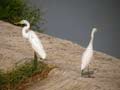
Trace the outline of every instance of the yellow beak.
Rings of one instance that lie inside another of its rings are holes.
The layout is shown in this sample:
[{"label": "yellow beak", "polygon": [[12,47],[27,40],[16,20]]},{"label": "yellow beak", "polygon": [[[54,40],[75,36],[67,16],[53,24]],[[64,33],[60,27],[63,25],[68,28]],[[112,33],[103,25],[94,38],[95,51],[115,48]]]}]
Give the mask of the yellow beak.
[{"label": "yellow beak", "polygon": [[21,21],[19,22],[14,23],[15,25],[22,24]]}]

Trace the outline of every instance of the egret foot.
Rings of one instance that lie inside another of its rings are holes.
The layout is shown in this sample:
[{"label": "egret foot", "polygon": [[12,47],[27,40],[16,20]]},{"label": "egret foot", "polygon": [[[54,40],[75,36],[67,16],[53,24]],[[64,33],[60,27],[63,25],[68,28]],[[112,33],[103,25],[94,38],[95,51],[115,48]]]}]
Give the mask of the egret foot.
[{"label": "egret foot", "polygon": [[88,74],[88,78],[91,78],[91,75],[89,71]]}]

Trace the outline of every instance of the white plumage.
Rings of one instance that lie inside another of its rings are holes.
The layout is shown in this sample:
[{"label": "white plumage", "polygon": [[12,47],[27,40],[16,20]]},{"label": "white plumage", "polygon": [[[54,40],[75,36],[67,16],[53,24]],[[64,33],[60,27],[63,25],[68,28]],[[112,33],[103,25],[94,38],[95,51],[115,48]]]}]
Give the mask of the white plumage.
[{"label": "white plumage", "polygon": [[46,57],[46,53],[40,40],[35,33],[36,32],[34,32],[30,30],[28,30],[30,27],[30,25],[28,21],[27,20],[23,20],[18,23],[22,24],[26,24],[25,25],[22,30],[22,34],[24,38],[28,39],[32,46],[32,47],[37,54],[43,59],[47,58]]},{"label": "white plumage", "polygon": [[89,64],[92,58],[93,54],[93,45],[94,33],[98,30],[95,28],[93,28],[91,34],[91,39],[88,46],[82,56],[81,69],[81,71],[85,69],[87,67],[88,67]]},{"label": "white plumage", "polygon": [[90,49],[86,48],[88,49],[83,53],[82,59],[81,70],[84,70],[89,64],[93,55],[93,51],[94,50]]}]

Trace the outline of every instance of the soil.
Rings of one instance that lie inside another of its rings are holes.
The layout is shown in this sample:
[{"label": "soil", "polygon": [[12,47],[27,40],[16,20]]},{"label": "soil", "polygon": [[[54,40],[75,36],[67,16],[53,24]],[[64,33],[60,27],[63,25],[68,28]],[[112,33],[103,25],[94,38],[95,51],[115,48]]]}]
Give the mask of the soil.
[{"label": "soil", "polygon": [[[39,37],[41,40],[47,53],[47,59],[42,62],[46,63],[46,64],[55,66],[57,67],[52,70],[51,70],[47,77],[43,80],[36,82],[29,86],[25,87],[25,89],[23,90],[120,90],[120,59],[119,59],[97,51],[94,51],[94,56],[91,63],[90,64],[90,69],[93,73],[90,78],[86,76],[82,77],[81,78],[80,72],[81,56],[85,49],[79,45],[74,43],[73,42],[61,39],[51,36],[44,34],[38,33],[36,32]],[[13,25],[2,21],[0,21],[0,69],[5,70],[3,71],[8,71],[15,67],[17,65],[23,63],[27,60],[28,61],[32,59],[33,57],[33,51],[28,41],[22,38],[21,30],[22,28]]]}]

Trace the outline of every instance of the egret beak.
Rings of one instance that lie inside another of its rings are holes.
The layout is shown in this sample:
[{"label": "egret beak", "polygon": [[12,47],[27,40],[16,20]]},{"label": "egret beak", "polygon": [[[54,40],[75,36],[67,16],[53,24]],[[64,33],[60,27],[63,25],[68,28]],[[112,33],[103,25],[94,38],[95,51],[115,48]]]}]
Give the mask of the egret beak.
[{"label": "egret beak", "polygon": [[102,32],[104,30],[101,28],[98,29],[97,27],[96,31],[98,32]]},{"label": "egret beak", "polygon": [[20,22],[13,23],[16,25],[22,24],[20,20]]}]

